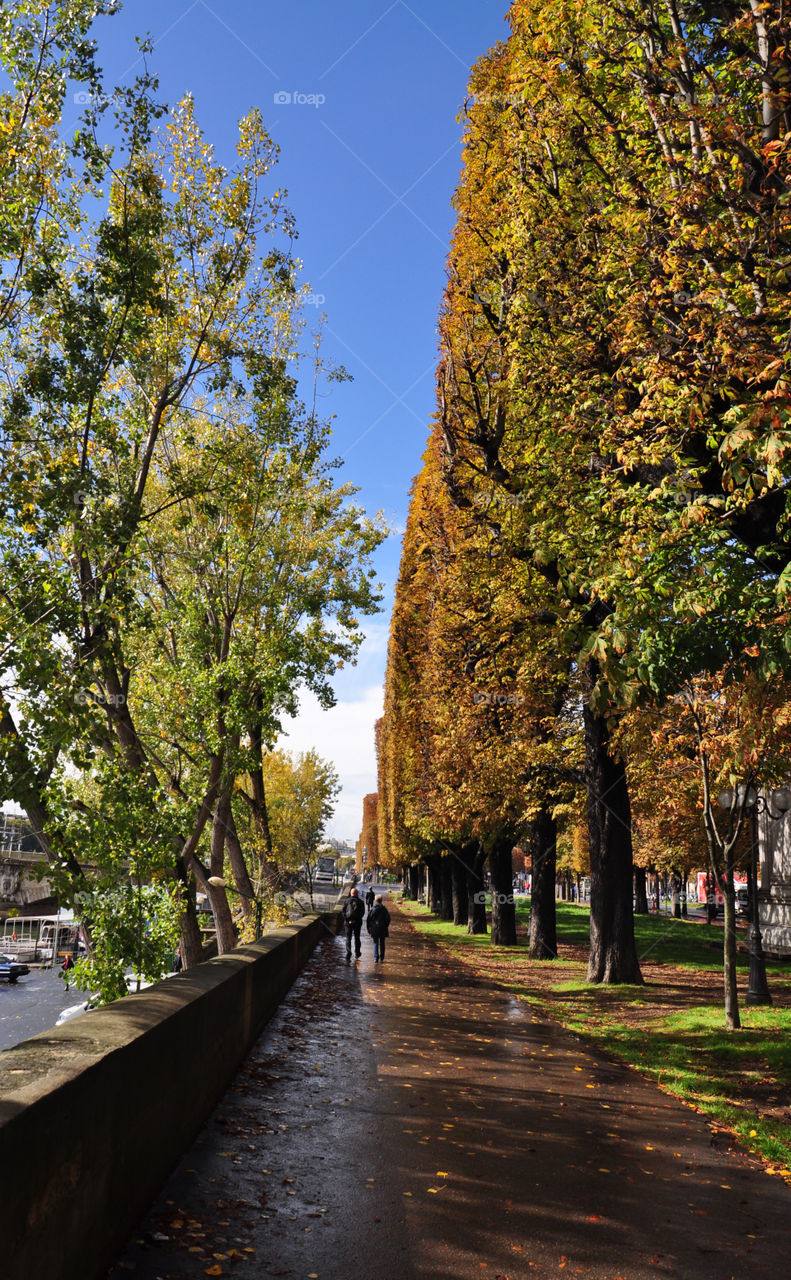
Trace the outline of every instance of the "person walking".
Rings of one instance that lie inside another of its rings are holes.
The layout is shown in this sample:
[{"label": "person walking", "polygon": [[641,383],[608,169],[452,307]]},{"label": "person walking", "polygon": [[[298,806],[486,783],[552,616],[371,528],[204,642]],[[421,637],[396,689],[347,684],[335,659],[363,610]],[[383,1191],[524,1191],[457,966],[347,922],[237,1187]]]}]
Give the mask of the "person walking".
[{"label": "person walking", "polygon": [[361,949],[360,930],[365,913],[365,909],[357,888],[353,887],[343,909],[343,916],[346,933],[346,956],[347,960],[351,958],[352,939],[355,944],[355,954],[358,959],[361,955]]},{"label": "person walking", "polygon": [[384,961],[386,940],[388,935],[391,918],[381,896],[377,896],[373,906],[368,914],[367,927],[373,941],[375,963]]},{"label": "person walking", "polygon": [[365,903],[369,913],[374,904],[375,900],[375,895],[372,886],[369,886],[365,896]]}]

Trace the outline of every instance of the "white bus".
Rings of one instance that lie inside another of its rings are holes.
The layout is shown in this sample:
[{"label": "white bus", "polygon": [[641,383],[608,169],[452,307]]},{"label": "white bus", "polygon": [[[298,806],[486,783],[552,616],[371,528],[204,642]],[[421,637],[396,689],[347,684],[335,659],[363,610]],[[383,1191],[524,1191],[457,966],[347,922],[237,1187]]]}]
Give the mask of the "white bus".
[{"label": "white bus", "polygon": [[331,886],[335,883],[336,867],[336,856],[320,855],[317,860],[314,882],[317,888],[323,885],[327,885]]}]

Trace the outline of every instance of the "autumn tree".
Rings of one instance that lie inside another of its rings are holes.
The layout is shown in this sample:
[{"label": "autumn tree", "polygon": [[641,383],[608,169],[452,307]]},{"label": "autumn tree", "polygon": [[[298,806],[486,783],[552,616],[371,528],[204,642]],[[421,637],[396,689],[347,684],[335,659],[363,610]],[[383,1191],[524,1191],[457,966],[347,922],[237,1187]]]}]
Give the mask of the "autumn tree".
[{"label": "autumn tree", "polygon": [[[530,825],[552,823],[553,794],[570,779],[567,761],[563,764],[556,728],[567,685],[568,665],[558,654],[541,596],[542,580],[518,562],[501,554],[499,545],[451,502],[442,478],[443,455],[438,431],[430,439],[422,473],[415,486],[398,588],[388,667],[383,735],[386,761],[403,771],[397,793],[386,773],[382,778],[383,797],[401,804],[402,837],[420,847],[430,871],[432,905],[442,916],[459,922],[460,880],[463,871],[471,928],[480,929],[483,903],[481,861],[487,857],[492,881],[492,940],[509,945],[516,940],[512,882],[512,849]],[[554,911],[554,873],[550,900]],[[554,840],[543,838],[553,853]]]},{"label": "autumn tree", "polygon": [[292,873],[309,892],[311,903],[317,862],[326,826],[334,811],[339,785],[337,772],[329,762],[321,758],[315,750],[295,754],[276,749],[268,754],[265,761],[265,773],[274,848],[279,868]]},{"label": "autumn tree", "polygon": [[[188,964],[201,955],[193,904],[194,875],[208,881],[201,840],[215,819],[227,829],[228,788],[241,765],[239,738],[274,728],[274,710],[295,705],[295,686],[306,674],[330,701],[329,672],[357,648],[357,608],[369,611],[375,600],[361,562],[380,537],[329,481],[322,456],[327,432],[296,400],[300,293],[290,249],[292,222],[278,190],[266,191],[277,152],[255,111],[240,123],[235,172],[218,164],[186,99],[163,127],[148,79],[120,96],[118,146],[101,191],[91,174],[82,196],[106,200],[106,212],[77,239],[59,226],[27,274],[19,325],[3,347],[3,545],[6,573],[1,608],[4,637],[2,755],[5,792],[25,808],[48,856],[82,892],[79,846],[57,823],[58,796],[74,767],[89,771],[99,759],[112,759],[117,777],[136,776],[153,808],[175,795],[181,805],[166,858],[186,904],[182,947]],[[150,734],[151,719],[174,680],[144,684],[143,674],[161,676],[168,662],[192,696],[176,734],[167,739],[167,712]],[[279,636],[251,684],[256,644],[281,607]],[[225,464],[254,467],[244,495],[221,472]],[[247,664],[247,718],[234,694],[234,663]],[[246,425],[248,450],[231,449],[234,425]],[[265,548],[282,557],[263,586]],[[227,527],[211,529],[213,502]],[[308,468],[299,492],[293,480],[302,462]],[[287,463],[286,494],[271,498],[283,476]],[[182,613],[172,591],[183,592]]]},{"label": "autumn tree", "polygon": [[380,866],[380,858],[378,828],[378,793],[374,792],[363,796],[363,807],[362,838],[364,851],[366,855],[366,872]]},{"label": "autumn tree", "polygon": [[457,196],[458,221],[450,259],[449,280],[442,320],[443,354],[438,376],[446,463],[445,479],[455,503],[475,516],[520,562],[529,563],[545,582],[544,618],[553,630],[553,643],[571,659],[575,651],[582,678],[593,890],[590,976],[594,980],[640,980],[631,924],[631,852],[628,799],[622,763],[610,749],[610,724],[598,702],[598,672],[591,654],[581,645],[610,610],[594,595],[579,588],[569,552],[578,546],[575,529],[566,529],[562,546],[553,546],[541,525],[548,511],[554,520],[565,520],[574,508],[575,486],[566,478],[555,487],[535,436],[523,457],[519,423],[535,421],[536,405],[526,405],[513,417],[516,360],[523,354],[515,345],[514,310],[520,296],[508,242],[512,212],[510,137],[503,125],[508,106],[508,51],[497,50],[476,69],[462,183]]},{"label": "autumn tree", "polygon": [[779,6],[686,6],[568,5],[525,0],[512,6],[513,38],[480,62],[472,79],[465,159],[444,317],[440,393],[450,489],[458,503],[479,515],[483,481],[493,496],[483,499],[487,523],[509,538],[514,556],[531,559],[554,587],[582,679],[592,883],[591,979],[638,980],[631,919],[631,816],[624,763],[613,744],[622,714],[637,700],[666,698],[694,673],[758,646],[755,668],[769,675],[783,664],[785,532],[782,339],[788,290],[774,264],[785,262],[785,18]]},{"label": "autumn tree", "polygon": [[653,714],[646,725],[632,725],[633,736],[649,732],[655,741],[654,760],[661,752],[670,821],[678,811],[684,819],[688,804],[685,793],[695,790],[697,830],[705,834],[704,857],[725,902],[724,941],[724,1002],[728,1029],[737,1029],[740,1024],[736,977],[736,928],[734,871],[749,863],[748,797],[783,780],[787,768],[791,711],[784,682],[767,683],[752,675],[739,679],[736,665],[717,673],[689,681],[659,715]]},{"label": "autumn tree", "polygon": [[[57,225],[76,234],[81,224],[80,193],[87,173],[100,173],[106,162],[90,128],[101,113],[101,82],[89,29],[98,16],[112,14],[118,7],[117,0],[73,0],[67,4],[36,0],[6,0],[0,11],[0,65],[4,74],[4,86],[0,96],[0,169],[4,196],[0,209],[0,331],[13,332],[21,323],[33,275],[57,236]],[[74,137],[67,138],[60,126],[68,86],[83,85],[82,94],[92,102]]]},{"label": "autumn tree", "polygon": [[[281,351],[268,372],[267,399],[253,402],[250,418],[241,417],[238,406],[217,404],[215,414],[202,417],[199,412],[166,432],[162,484],[166,493],[175,473],[185,497],[175,508],[159,500],[145,534],[145,579],[140,588],[148,606],[140,636],[134,710],[141,734],[156,765],[185,798],[198,793],[220,757],[221,773],[211,826],[212,875],[217,878],[227,854],[237,891],[250,899],[254,884],[270,899],[277,892],[282,861],[272,832],[266,790],[267,751],[278,737],[284,715],[296,714],[299,688],[310,687],[325,706],[332,704],[331,678],[338,666],[353,657],[360,643],[358,616],[376,610],[378,598],[369,577],[368,558],[382,533],[351,500],[351,487],[334,485],[325,454],[330,425],[300,412],[288,372],[287,351]],[[246,848],[255,855],[248,866],[241,849],[233,798],[246,807]],[[208,885],[215,914],[227,914],[222,887]],[[267,841],[261,841],[262,815],[266,823]]]}]

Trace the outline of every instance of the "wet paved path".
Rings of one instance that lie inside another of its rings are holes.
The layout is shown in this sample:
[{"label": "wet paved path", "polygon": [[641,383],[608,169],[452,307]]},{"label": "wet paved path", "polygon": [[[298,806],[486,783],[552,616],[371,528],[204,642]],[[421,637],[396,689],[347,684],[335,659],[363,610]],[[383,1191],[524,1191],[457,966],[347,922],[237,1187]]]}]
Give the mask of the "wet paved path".
[{"label": "wet paved path", "polygon": [[316,953],[111,1276],[153,1280],[197,1280],[204,1275],[332,1280],[518,1280],[561,1273],[606,1280],[678,1277],[687,1280],[737,1280],[791,1276],[791,1189],[743,1156],[718,1149],[706,1122],[633,1073],[584,1047],[577,1037],[533,1016],[527,1006],[490,988],[420,935],[396,911],[386,964],[375,967],[367,937],[361,962],[346,965],[343,940],[328,937]]}]

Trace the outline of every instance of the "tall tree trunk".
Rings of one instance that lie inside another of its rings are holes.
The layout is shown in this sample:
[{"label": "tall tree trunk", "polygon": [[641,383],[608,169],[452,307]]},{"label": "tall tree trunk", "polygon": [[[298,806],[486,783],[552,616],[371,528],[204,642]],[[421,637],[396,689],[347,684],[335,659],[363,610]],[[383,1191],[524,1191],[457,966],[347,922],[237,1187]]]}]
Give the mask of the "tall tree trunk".
[{"label": "tall tree trunk", "polygon": [[260,861],[260,878],[273,895],[280,887],[280,873],[275,859],[268,817],[268,811],[263,774],[263,739],[259,725],[248,726],[248,735],[255,762],[248,773],[252,795],[252,808],[255,827],[261,842],[263,852]]},{"label": "tall tree trunk", "polygon": [[648,914],[649,909],[648,904],[646,867],[635,866],[634,875],[635,912],[638,914]]},{"label": "tall tree trunk", "polygon": [[183,968],[185,970],[201,963],[203,957],[202,940],[199,923],[197,917],[195,897],[195,883],[188,878],[185,870],[183,875],[185,912],[182,918],[180,930],[180,949]]},{"label": "tall tree trunk", "polygon": [[416,863],[410,865],[409,870],[409,877],[411,897],[414,901],[418,901],[422,891],[422,868]]},{"label": "tall tree trunk", "polygon": [[713,874],[709,871],[706,875],[706,914],[707,924],[711,925],[715,923],[717,911],[716,908],[716,895],[715,880]]},{"label": "tall tree trunk", "polygon": [[624,764],[611,754],[609,732],[605,718],[590,708],[590,700],[598,674],[597,664],[589,659],[583,668],[585,766],[591,871],[590,946],[587,981],[606,984],[639,983],[643,981],[635,945],[632,889],[633,867],[630,805]]},{"label": "tall tree trunk", "polygon": [[[231,950],[236,946],[237,937],[225,888],[208,883],[207,888],[215,922],[218,950],[220,954]],[[210,876],[215,877],[223,877],[225,840],[226,829],[224,823],[218,822],[216,811],[211,832],[210,855]]]},{"label": "tall tree trunk", "polygon": [[217,816],[216,820],[224,826],[226,850],[234,881],[240,895],[240,901],[243,913],[248,918],[253,914],[254,908],[255,891],[249,873],[235,823],[230,793],[218,797]]},{"label": "tall tree trunk", "polygon": [[410,873],[410,867],[404,864],[401,869],[402,881],[402,900],[407,901],[411,899],[411,885],[409,871]]},{"label": "tall tree trunk", "polygon": [[736,958],[736,938],[735,887],[733,871],[729,870],[725,873],[723,890],[724,904],[724,948],[723,963],[724,985],[724,1001],[727,1029],[732,1030],[740,1029],[741,1024],[738,1001]]},{"label": "tall tree trunk", "polygon": [[[478,842],[471,842],[465,845],[454,847],[454,863],[459,867],[466,893],[466,917],[459,919],[458,923],[466,923],[468,934],[486,934],[488,930],[485,900],[485,885],[483,875],[483,868],[487,855]],[[460,906],[460,915],[464,916],[464,907]]]},{"label": "tall tree trunk", "polygon": [[235,948],[237,941],[236,933],[225,889],[210,885],[208,895],[214,918],[218,952],[220,954],[228,952]]},{"label": "tall tree trunk", "polygon": [[486,858],[485,850],[476,842],[465,845],[457,850],[457,856],[464,865],[468,907],[467,932],[472,935],[486,934],[488,930],[485,900],[485,887],[483,875],[483,869]]},{"label": "tall tree trunk", "polygon": [[492,943],[498,945],[511,946],[516,944],[516,929],[512,861],[513,840],[500,838],[489,850],[488,855],[492,893],[492,928],[491,933]]},{"label": "tall tree trunk", "polygon": [[678,872],[674,871],[671,876],[670,880],[671,888],[672,912],[673,918],[681,918],[681,878]]},{"label": "tall tree trunk", "polygon": [[467,889],[467,868],[454,850],[450,855],[450,862],[452,881],[453,923],[458,926],[467,926],[469,917],[469,907]]},{"label": "tall tree trunk", "polygon": [[532,865],[531,902],[528,937],[530,957],[536,959],[557,959],[556,901],[555,896],[557,825],[550,808],[545,804],[530,827],[529,842]]},{"label": "tall tree trunk", "polygon": [[439,868],[439,855],[431,854],[425,857],[427,870],[428,888],[428,906],[432,913],[438,916],[441,914],[441,880]]},{"label": "tall tree trunk", "polygon": [[195,892],[194,879],[208,896],[211,904],[211,888],[208,884],[208,878],[211,873],[201,862],[196,852],[206,823],[212,820],[223,771],[223,754],[214,754],[212,758],[201,806],[191,832],[184,842],[176,859],[177,876],[185,887],[187,904],[187,915],[182,925],[182,956],[184,967],[189,968],[203,959],[203,948],[196,915],[194,921],[189,917],[195,913],[194,896]]},{"label": "tall tree trunk", "polygon": [[440,898],[440,919],[444,921],[454,921],[453,880],[450,853],[446,853],[441,856],[439,864]]}]

